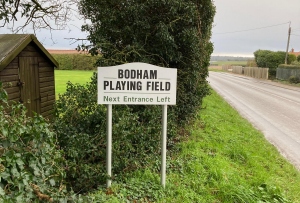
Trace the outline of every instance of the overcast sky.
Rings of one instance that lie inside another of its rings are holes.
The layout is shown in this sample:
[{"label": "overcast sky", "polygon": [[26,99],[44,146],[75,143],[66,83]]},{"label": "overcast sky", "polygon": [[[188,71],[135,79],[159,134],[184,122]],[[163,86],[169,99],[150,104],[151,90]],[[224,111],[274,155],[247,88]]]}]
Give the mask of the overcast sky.
[{"label": "overcast sky", "polygon": [[[289,49],[293,48],[297,51],[300,51],[300,0],[214,0],[217,11],[214,21],[213,33],[211,41],[214,43],[214,51],[213,55],[245,56],[252,56],[253,52],[259,49],[264,49],[276,51],[285,51],[287,45],[289,21],[291,22],[292,34],[290,40],[290,44]],[[69,30],[61,31],[53,31],[51,40],[51,35],[48,30],[37,31],[36,34],[40,42],[48,49],[75,49],[79,42],[74,42],[65,38],[85,38],[87,34],[80,31],[80,27],[83,22],[76,21],[69,24]],[[0,33],[7,33],[7,30],[1,28]],[[28,28],[27,33],[33,33]],[[258,28],[268,27],[263,29]],[[242,32],[244,30],[251,30]]]},{"label": "overcast sky", "polygon": [[[287,46],[288,36],[289,21],[291,21],[292,34],[290,38],[290,44],[289,49],[293,48],[297,51],[300,51],[300,0],[214,0],[217,12],[215,16],[213,32],[211,41],[214,43],[214,51],[213,55],[253,55],[253,52],[259,49],[264,49],[276,51],[285,51]],[[241,31],[243,30],[250,30],[252,31],[238,32],[234,31]],[[269,27],[262,29],[257,29],[255,28]],[[272,27],[268,26],[279,25]],[[235,33],[226,33],[228,32],[233,32]]]}]

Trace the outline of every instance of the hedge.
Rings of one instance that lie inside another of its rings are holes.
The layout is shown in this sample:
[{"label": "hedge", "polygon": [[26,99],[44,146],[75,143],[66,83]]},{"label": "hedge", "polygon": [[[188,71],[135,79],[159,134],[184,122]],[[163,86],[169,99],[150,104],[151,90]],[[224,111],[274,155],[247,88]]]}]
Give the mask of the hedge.
[{"label": "hedge", "polygon": [[52,54],[53,57],[58,61],[60,70],[96,70],[97,66],[95,65],[97,60],[102,56],[93,56],[85,54]]},{"label": "hedge", "polygon": [[281,64],[277,67],[279,68],[290,69],[300,69],[300,65],[294,65]]}]

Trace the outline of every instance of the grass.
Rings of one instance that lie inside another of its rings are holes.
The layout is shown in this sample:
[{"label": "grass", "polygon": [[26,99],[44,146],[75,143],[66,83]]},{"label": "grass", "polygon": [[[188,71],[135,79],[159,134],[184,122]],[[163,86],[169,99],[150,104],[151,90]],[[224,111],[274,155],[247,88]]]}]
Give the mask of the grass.
[{"label": "grass", "polygon": [[[204,197],[207,202],[232,202],[239,200],[238,202],[258,202],[259,198],[255,201],[255,196],[260,197],[260,187],[264,185],[270,188],[265,190],[275,190],[269,196],[276,191],[280,191],[292,200],[292,202],[299,202],[300,192],[300,174],[294,168],[294,167],[285,161],[273,146],[267,142],[261,133],[255,129],[223,100],[215,93],[205,99],[202,111],[192,129],[192,139],[182,144],[182,151],[179,157],[183,160],[191,160],[186,162],[186,171],[193,171],[184,179],[176,179],[187,184],[193,182],[196,186],[201,188]],[[195,177],[195,172],[200,176],[197,180]],[[192,193],[194,185],[190,185]]]},{"label": "grass", "polygon": [[[159,171],[160,163],[158,156],[157,162],[145,169],[135,171],[122,178],[126,182],[119,182],[114,179],[111,189],[101,188],[96,192],[89,194],[93,202],[176,202],[180,203],[189,202],[213,203],[240,202],[250,203],[263,202],[283,202],[300,203],[300,173],[278,153],[276,149],[264,138],[263,134],[254,128],[249,122],[244,119],[218,95],[213,90],[211,95],[206,98],[195,122],[189,128],[190,136],[185,140],[177,144],[175,151],[168,151],[166,189],[161,188]],[[89,79],[93,72],[79,71],[56,71],[56,84],[62,94],[65,88],[65,83],[69,80],[74,83],[85,84]]]},{"label": "grass", "polygon": [[66,90],[66,85],[68,81],[69,81],[75,84],[75,83],[84,84],[89,81],[90,81],[91,75],[92,77],[94,71],[90,71],[72,70],[55,70],[55,86],[56,98],[58,98],[58,94],[61,94],[65,92]]},{"label": "grass", "polygon": [[272,145],[267,142],[262,133],[257,130],[248,122],[244,119],[219,96],[214,92],[204,100],[203,108],[199,113],[198,118],[190,130],[191,134],[188,140],[178,144],[178,153],[169,154],[167,170],[167,182],[166,189],[161,189],[159,174],[155,169],[159,167],[159,163],[147,169],[134,172],[126,178],[126,183],[119,183],[113,182],[112,188],[108,190],[103,189],[91,195],[96,201],[104,198],[106,202],[124,202],[129,199],[132,202],[173,202],[212,202],[216,203],[231,202],[291,202],[295,203],[300,202],[300,173],[289,163],[284,159]]},{"label": "grass", "polygon": [[281,80],[275,79],[271,81],[276,82],[278,83],[292,86],[296,87],[300,87],[300,83],[296,83],[295,85],[295,83],[291,83],[288,81]]}]

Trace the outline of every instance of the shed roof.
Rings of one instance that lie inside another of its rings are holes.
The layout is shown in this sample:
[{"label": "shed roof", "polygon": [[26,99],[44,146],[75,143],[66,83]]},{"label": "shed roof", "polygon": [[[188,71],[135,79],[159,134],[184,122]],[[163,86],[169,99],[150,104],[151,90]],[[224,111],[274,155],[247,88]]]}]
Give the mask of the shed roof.
[{"label": "shed roof", "polygon": [[46,56],[52,62],[55,67],[58,67],[58,63],[52,56],[43,46],[37,39],[33,34],[0,34],[0,71],[4,69],[29,43],[33,42]]}]

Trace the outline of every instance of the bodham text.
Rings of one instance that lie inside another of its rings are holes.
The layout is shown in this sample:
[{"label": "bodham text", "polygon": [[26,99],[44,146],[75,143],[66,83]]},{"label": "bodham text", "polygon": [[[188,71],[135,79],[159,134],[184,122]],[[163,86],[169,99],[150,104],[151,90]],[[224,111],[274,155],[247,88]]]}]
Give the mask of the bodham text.
[{"label": "bodham text", "polygon": [[118,78],[121,79],[125,78],[126,79],[157,79],[157,70],[138,70],[130,69],[132,70],[127,69],[123,70],[124,69],[118,69]]}]

